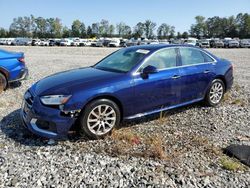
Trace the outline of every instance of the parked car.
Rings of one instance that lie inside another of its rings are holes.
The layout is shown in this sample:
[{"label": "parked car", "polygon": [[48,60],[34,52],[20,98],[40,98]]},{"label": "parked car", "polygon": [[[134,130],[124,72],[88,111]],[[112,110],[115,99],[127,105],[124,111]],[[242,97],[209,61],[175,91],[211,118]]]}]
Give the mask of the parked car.
[{"label": "parked car", "polygon": [[60,46],[70,46],[72,41],[73,40],[67,39],[62,39],[60,42]]},{"label": "parked car", "polygon": [[240,41],[239,47],[240,46],[242,48],[250,48],[250,41],[249,41],[245,39],[241,40]]},{"label": "parked car", "polygon": [[39,45],[42,46],[49,46],[49,41],[45,39],[43,39],[41,40]]},{"label": "parked car", "polygon": [[159,44],[159,41],[155,39],[156,40],[151,40],[150,39],[149,44],[156,45],[154,44]]},{"label": "parked car", "polygon": [[80,44],[80,39],[78,38],[76,39],[75,39],[71,42],[71,46],[79,46]]},{"label": "parked car", "polygon": [[91,46],[92,41],[88,39],[80,39],[79,46]]},{"label": "parked car", "polygon": [[8,84],[22,80],[26,78],[28,74],[28,70],[25,64],[24,58],[24,54],[22,53],[18,53],[10,52],[3,50],[0,49],[0,93],[7,88]]},{"label": "parked car", "polygon": [[94,47],[96,47],[97,41],[98,40],[92,40],[91,42],[91,46]]},{"label": "parked car", "polygon": [[104,47],[104,40],[102,39],[100,39],[96,41],[95,46],[96,47]]},{"label": "parked car", "polygon": [[36,134],[49,138],[58,138],[66,136],[69,130],[76,128],[81,130],[91,138],[101,138],[107,135],[123,120],[136,118],[189,104],[200,101],[204,101],[208,106],[216,106],[222,101],[224,93],[230,89],[233,83],[233,68],[231,63],[225,59],[221,59],[202,49],[189,45],[160,45],[135,46],[121,49],[108,56],[95,65],[90,67],[66,71],[47,77],[35,83],[25,92],[23,106],[21,112],[22,119],[29,130]]},{"label": "parked car", "polygon": [[209,40],[204,39],[202,40],[198,40],[196,44],[196,46],[199,46],[201,48],[209,48],[210,46]]},{"label": "parked car", "polygon": [[227,48],[238,48],[239,46],[239,42],[236,40],[232,40],[234,39],[230,40],[224,40],[224,47]]},{"label": "parked car", "polygon": [[39,46],[41,41],[40,39],[33,39],[31,43],[32,46]]},{"label": "parked car", "polygon": [[140,42],[136,39],[132,38],[131,39],[126,41],[126,46],[130,47],[128,46],[134,46],[139,45]]},{"label": "parked car", "polygon": [[25,46],[31,45],[32,41],[31,39],[27,38],[14,38],[16,39],[12,41],[11,44],[12,45],[22,45],[20,46],[27,45]]},{"label": "parked car", "polygon": [[4,39],[0,39],[0,45],[11,45],[11,43],[16,39],[14,38],[6,38]]},{"label": "parked car", "polygon": [[218,39],[212,39],[210,42],[210,47],[213,48],[223,48],[224,46],[224,44],[222,40]]},{"label": "parked car", "polygon": [[169,41],[167,40],[161,40],[160,39],[159,44],[169,44]]},{"label": "parked car", "polygon": [[194,38],[190,38],[192,37],[189,38],[184,41],[184,45],[185,44],[196,46],[197,42],[198,39]]},{"label": "parked car", "polygon": [[56,46],[57,44],[56,45],[56,40],[52,39],[50,39],[49,42],[49,46]]},{"label": "parked car", "polygon": [[127,47],[127,41],[129,40],[125,39],[121,39],[120,43],[120,47]]},{"label": "parked car", "polygon": [[114,39],[109,42],[109,47],[119,47],[120,45],[120,39]]},{"label": "parked car", "polygon": [[4,41],[7,39],[3,38],[0,38],[0,45],[4,45]]},{"label": "parked car", "polygon": [[108,47],[109,47],[109,45],[112,40],[116,40],[117,39],[113,39],[105,38],[103,41],[103,46]]}]

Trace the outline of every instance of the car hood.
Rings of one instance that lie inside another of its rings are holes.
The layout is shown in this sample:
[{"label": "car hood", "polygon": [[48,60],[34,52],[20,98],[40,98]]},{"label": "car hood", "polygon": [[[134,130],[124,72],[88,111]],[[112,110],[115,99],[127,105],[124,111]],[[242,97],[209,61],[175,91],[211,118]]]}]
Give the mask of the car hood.
[{"label": "car hood", "polygon": [[73,94],[71,93],[75,91],[73,90],[81,89],[85,89],[91,87],[98,87],[101,83],[114,78],[118,77],[122,73],[118,73],[101,70],[90,67],[86,68],[83,68],[75,69],[58,73],[55,74],[47,77],[39,81],[32,86],[31,89],[35,94],[41,96],[45,95],[62,94],[66,95],[67,94]]}]

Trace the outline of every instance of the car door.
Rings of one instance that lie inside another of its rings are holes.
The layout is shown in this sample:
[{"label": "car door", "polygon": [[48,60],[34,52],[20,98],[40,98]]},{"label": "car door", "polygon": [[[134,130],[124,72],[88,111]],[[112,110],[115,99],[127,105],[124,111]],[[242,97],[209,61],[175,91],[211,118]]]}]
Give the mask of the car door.
[{"label": "car door", "polygon": [[183,48],[179,48],[180,59],[181,61],[181,65],[179,69],[181,78],[180,78],[182,86],[181,93],[181,101],[182,103],[189,102],[193,100],[198,100],[203,98],[205,94],[207,88],[209,84],[215,76],[214,71],[215,66],[214,65],[215,60],[207,54],[202,51],[198,49],[187,47],[181,47]]},{"label": "car door", "polygon": [[[166,106],[170,106],[178,103],[178,99],[181,94],[180,86],[178,78],[179,76],[179,71],[176,66],[178,57],[177,56],[177,49],[173,48],[166,48],[158,51],[154,53],[149,57],[147,58],[138,71],[138,73],[134,75],[134,80],[135,88],[134,86],[135,97],[134,101],[135,110],[135,114],[138,113],[146,112],[162,108]],[[146,78],[141,75],[142,69],[150,65],[156,67],[158,71],[157,73],[149,74]]]}]

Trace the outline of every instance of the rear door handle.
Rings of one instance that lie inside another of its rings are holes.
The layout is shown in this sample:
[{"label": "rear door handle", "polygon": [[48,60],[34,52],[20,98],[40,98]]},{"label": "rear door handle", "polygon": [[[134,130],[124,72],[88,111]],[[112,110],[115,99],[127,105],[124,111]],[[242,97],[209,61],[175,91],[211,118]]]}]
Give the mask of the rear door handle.
[{"label": "rear door handle", "polygon": [[206,70],[202,72],[206,74],[212,71]]},{"label": "rear door handle", "polygon": [[176,75],[175,75],[171,78],[173,79],[177,79],[181,77],[182,76]]}]

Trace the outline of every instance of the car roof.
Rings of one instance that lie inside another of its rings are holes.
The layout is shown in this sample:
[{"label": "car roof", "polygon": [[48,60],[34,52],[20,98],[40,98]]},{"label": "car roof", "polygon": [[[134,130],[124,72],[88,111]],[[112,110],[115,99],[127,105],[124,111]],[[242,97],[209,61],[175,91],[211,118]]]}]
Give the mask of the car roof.
[{"label": "car roof", "polygon": [[129,47],[128,48],[136,50],[139,49],[143,49],[151,51],[155,51],[163,48],[178,47],[186,47],[199,48],[193,45],[185,44],[150,44],[148,45],[141,45]]}]

